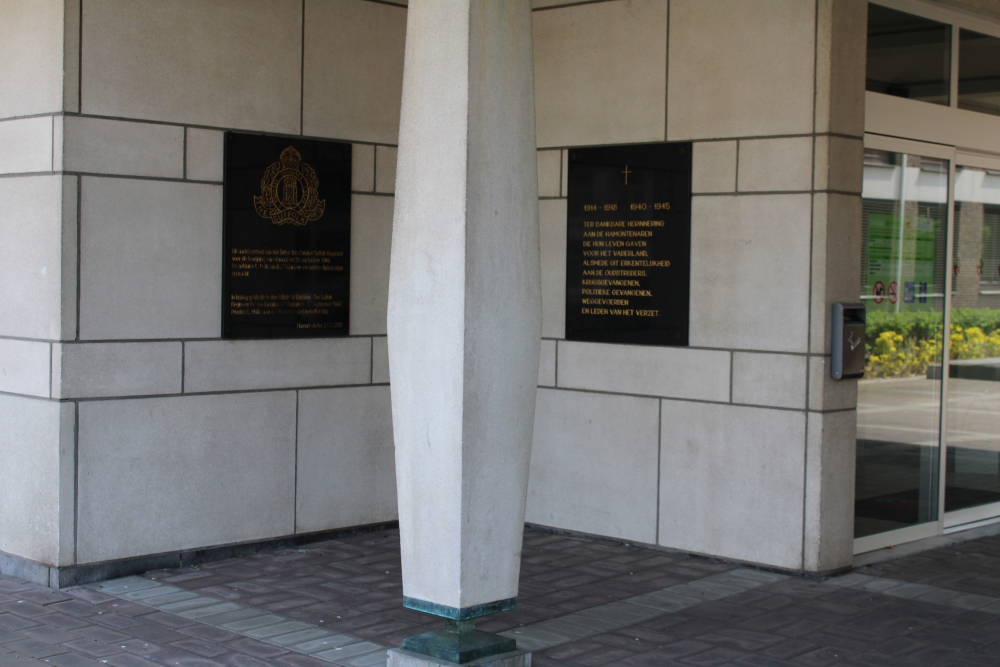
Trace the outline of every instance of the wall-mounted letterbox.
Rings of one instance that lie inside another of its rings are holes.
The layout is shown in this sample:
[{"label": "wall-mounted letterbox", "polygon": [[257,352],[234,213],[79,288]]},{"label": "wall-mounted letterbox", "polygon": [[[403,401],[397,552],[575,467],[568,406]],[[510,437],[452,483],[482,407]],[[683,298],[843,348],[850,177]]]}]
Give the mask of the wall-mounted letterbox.
[{"label": "wall-mounted letterbox", "polygon": [[833,379],[863,378],[866,364],[865,349],[866,313],[864,304],[838,304],[833,305],[832,334],[832,354],[831,375]]}]

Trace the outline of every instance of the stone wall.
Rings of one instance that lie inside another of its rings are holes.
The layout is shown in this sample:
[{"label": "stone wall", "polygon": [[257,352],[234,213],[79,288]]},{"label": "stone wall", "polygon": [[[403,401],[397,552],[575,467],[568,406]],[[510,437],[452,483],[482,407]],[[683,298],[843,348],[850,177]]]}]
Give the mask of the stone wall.
[{"label": "stone wall", "polygon": [[[381,522],[396,518],[385,330],[386,296],[406,9],[400,5],[353,0],[77,0],[16,0],[0,9],[4,33],[18,36],[0,46],[4,95],[0,95],[0,201],[0,275],[5,289],[0,301],[0,459],[0,551],[46,565],[76,565]],[[221,341],[223,132],[228,128],[353,141],[351,336],[337,339]]]},{"label": "stone wall", "polygon": [[[77,565],[387,521],[396,517],[385,320],[406,3],[344,0],[10,0],[0,16],[20,36],[1,45],[0,168],[0,424],[0,504],[0,551],[46,565]],[[859,269],[865,3],[860,0],[612,0],[601,2],[534,0],[535,66],[543,284],[543,343],[527,520],[532,523],[794,569],[827,570],[850,562],[856,384],[830,382],[828,311],[834,301],[854,300]],[[331,138],[354,142],[350,338],[316,340],[221,341],[222,133],[226,128]],[[667,140],[695,142],[690,348],[642,347],[565,341],[566,168],[568,147]]]},{"label": "stone wall", "polygon": [[[534,16],[543,271],[543,350],[528,508],[528,522],[793,569],[826,570],[851,563],[856,382],[830,382],[827,316],[834,301],[855,301],[860,247],[860,206],[866,6],[864,2],[749,2],[742,0],[625,0],[537,10]],[[646,347],[565,341],[566,187],[567,146],[660,141],[694,141],[690,348]]]}]

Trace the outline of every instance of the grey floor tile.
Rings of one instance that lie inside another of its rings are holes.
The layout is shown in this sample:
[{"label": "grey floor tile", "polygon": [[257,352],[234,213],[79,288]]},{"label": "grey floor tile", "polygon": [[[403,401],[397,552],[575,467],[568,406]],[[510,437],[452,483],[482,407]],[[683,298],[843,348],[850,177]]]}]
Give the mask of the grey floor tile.
[{"label": "grey floor tile", "polygon": [[284,622],[272,625],[268,625],[252,629],[247,630],[242,634],[259,639],[264,639],[309,629],[313,627],[301,622],[285,620]]},{"label": "grey floor tile", "polygon": [[219,600],[202,596],[196,596],[198,597],[165,604],[159,607],[160,610],[176,614],[180,614],[181,612],[193,609],[211,606],[219,603]]},{"label": "grey floor tile", "polygon": [[383,667],[387,664],[388,658],[388,649],[380,650],[346,659],[342,659],[338,662],[346,667]]},{"label": "grey floor tile", "polygon": [[574,638],[574,637],[546,629],[540,624],[523,627],[509,631],[506,636],[516,639],[525,639],[548,645],[555,645],[567,642]]},{"label": "grey floor tile", "polygon": [[338,634],[333,634],[328,636],[288,646],[289,649],[300,653],[311,654],[317,653],[334,648],[357,642],[357,638],[348,635]]},{"label": "grey floor tile", "polygon": [[909,599],[917,598],[919,596],[934,591],[933,587],[921,584],[913,583],[908,583],[902,585],[887,589],[879,592],[892,596]]},{"label": "grey floor tile", "polygon": [[241,621],[268,615],[266,612],[251,608],[243,608],[241,609],[204,616],[198,619],[199,622],[216,626],[220,626],[237,621]]},{"label": "grey floor tile", "polygon": [[224,623],[219,626],[225,629],[244,634],[249,630],[274,625],[285,622],[289,620],[284,617],[272,614],[263,613],[262,615],[246,619]]},{"label": "grey floor tile", "polygon": [[371,642],[357,642],[314,654],[317,657],[332,661],[338,663],[350,658],[382,650],[384,647]]},{"label": "grey floor tile", "polygon": [[123,593],[150,588],[158,587],[162,584],[143,577],[133,576],[123,578],[94,584],[87,585],[88,588],[92,588],[111,595],[119,595]]},{"label": "grey floor tile", "polygon": [[872,580],[874,577],[858,573],[848,573],[850,574],[832,577],[826,580],[825,583],[836,586],[851,588],[856,588]]},{"label": "grey floor tile", "polygon": [[128,600],[141,602],[158,597],[172,594],[188,592],[182,589],[167,585],[159,585],[137,590],[130,590],[120,594],[119,597]]},{"label": "grey floor tile", "polygon": [[267,641],[278,646],[286,647],[332,636],[334,634],[321,628],[308,628],[285,634],[269,637]]},{"label": "grey floor tile", "polygon": [[200,597],[195,593],[180,589],[176,589],[177,592],[172,592],[165,595],[149,598],[137,600],[140,603],[154,607],[159,608],[167,604],[193,599]]},{"label": "grey floor tile", "polygon": [[194,620],[209,616],[232,611],[236,611],[245,608],[240,605],[229,602],[224,602],[201,607],[193,608],[182,611],[176,613],[181,616]]}]

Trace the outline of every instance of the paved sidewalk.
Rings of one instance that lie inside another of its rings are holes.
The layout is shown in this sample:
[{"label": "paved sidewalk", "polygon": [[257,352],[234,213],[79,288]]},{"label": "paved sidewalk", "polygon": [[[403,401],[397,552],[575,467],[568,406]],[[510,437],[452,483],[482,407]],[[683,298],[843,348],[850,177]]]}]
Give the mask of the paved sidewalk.
[{"label": "paved sidewalk", "polygon": [[[704,559],[526,530],[519,608],[480,622],[480,629],[508,634],[532,650],[538,667],[709,665],[866,665],[879,667],[933,665],[1000,665],[1000,536],[984,538],[861,569],[853,574],[824,581],[788,577]],[[178,570],[169,570],[57,592],[0,576],[0,667],[51,665],[57,667],[311,667],[384,665],[386,648],[399,645],[404,637],[440,627],[440,621],[402,608],[397,532],[386,531],[249,556]]]}]

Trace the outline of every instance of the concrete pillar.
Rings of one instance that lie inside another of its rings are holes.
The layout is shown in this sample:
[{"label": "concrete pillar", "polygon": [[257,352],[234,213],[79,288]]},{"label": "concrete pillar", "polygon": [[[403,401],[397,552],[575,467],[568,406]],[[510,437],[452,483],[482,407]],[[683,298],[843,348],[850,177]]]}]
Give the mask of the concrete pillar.
[{"label": "concrete pillar", "polygon": [[79,30],[80,0],[10,0],[0,3],[0,139],[0,299],[0,553],[0,573],[55,587],[61,586],[59,568],[75,564],[76,404],[58,400],[53,362],[62,343],[76,338],[77,311],[77,212],[79,177],[62,173],[64,112],[78,112]]},{"label": "concrete pillar", "polygon": [[817,0],[816,98],[815,121],[816,141],[813,202],[812,255],[812,287],[806,454],[805,516],[803,542],[803,569],[812,572],[831,572],[852,565],[856,431],[857,380],[832,380],[830,374],[831,333],[830,324],[833,303],[858,301],[860,284],[863,160],[865,58],[867,3],[862,0]]},{"label": "concrete pillar", "polygon": [[528,0],[455,0],[411,4],[408,16],[387,325],[396,457],[405,606],[450,619],[455,636],[470,630],[467,620],[513,607],[517,591],[540,340],[540,276],[530,4]]}]

